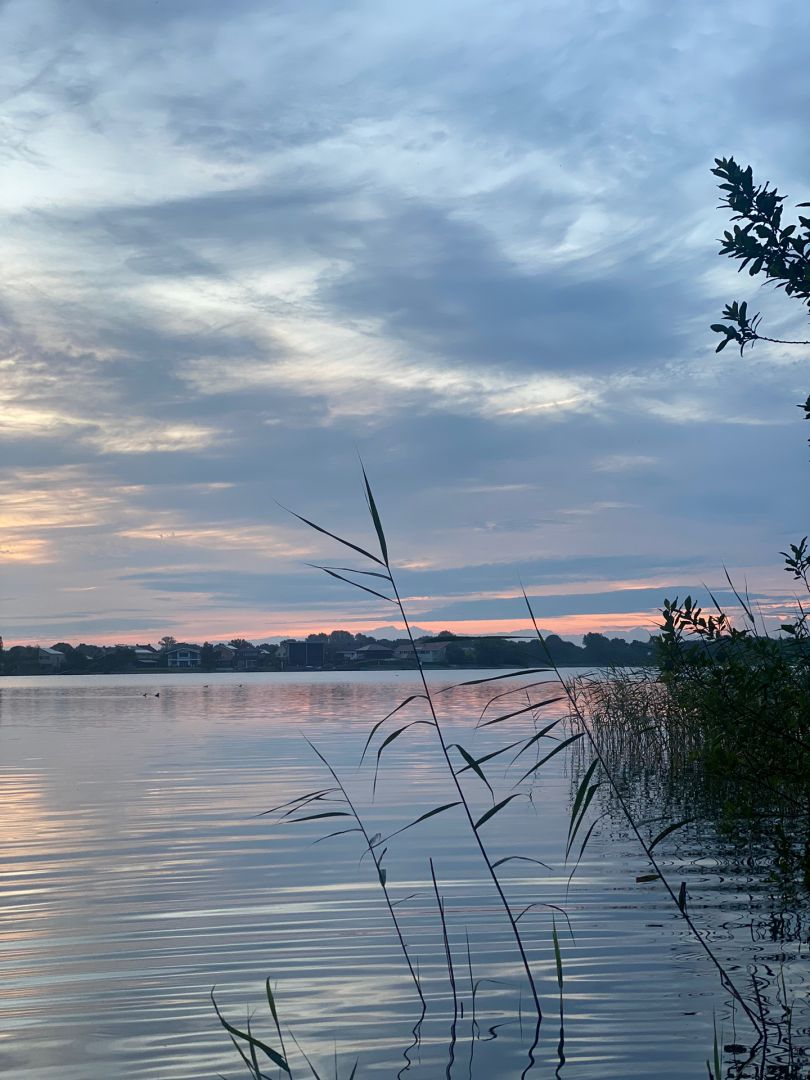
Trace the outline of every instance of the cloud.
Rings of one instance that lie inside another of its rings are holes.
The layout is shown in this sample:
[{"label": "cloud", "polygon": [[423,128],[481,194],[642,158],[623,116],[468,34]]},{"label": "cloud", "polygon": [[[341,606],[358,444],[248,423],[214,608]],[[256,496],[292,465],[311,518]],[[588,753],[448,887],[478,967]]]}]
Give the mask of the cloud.
[{"label": "cloud", "polygon": [[64,588],[97,589],[96,619],[128,607],[161,626],[168,598],[182,596],[189,617],[255,615],[260,597],[285,606],[272,619],[331,617],[343,601],[327,582],[306,584],[297,562],[327,549],[315,536],[302,536],[274,505],[275,497],[352,536],[368,533],[357,491],[356,446],[370,469],[411,596],[435,598],[434,611],[496,612],[520,573],[537,588],[591,589],[594,618],[631,617],[622,594],[711,576],[723,562],[755,572],[763,595],[782,596],[774,553],[804,532],[805,439],[794,404],[807,396],[802,361],[780,345],[716,357],[708,325],[732,296],[760,303],[778,336],[792,336],[802,315],[785,298],[757,291],[715,255],[721,221],[709,168],[715,154],[733,152],[801,200],[808,161],[802,103],[810,86],[800,54],[810,15],[781,0],[767,9],[746,0],[735,8],[735,48],[729,49],[725,12],[691,0],[675,12],[633,2],[524,4],[450,0],[435,4],[233,3],[107,4],[97,0],[13,0],[0,8],[3,189],[0,193],[0,495],[4,501],[0,557],[15,564],[15,596],[0,614],[25,626],[69,625]]}]

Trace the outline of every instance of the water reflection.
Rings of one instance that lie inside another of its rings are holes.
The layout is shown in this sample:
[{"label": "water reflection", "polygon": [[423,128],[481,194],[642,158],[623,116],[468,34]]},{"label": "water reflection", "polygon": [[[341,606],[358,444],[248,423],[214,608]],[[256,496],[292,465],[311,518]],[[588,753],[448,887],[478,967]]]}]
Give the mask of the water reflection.
[{"label": "water reflection", "polygon": [[[502,872],[516,909],[540,902],[566,908],[574,937],[559,924],[564,990],[561,1008],[550,908],[535,908],[524,916],[532,965],[542,989],[545,1020],[536,1033],[509,930],[461,822],[448,813],[398,837],[386,862],[394,898],[416,894],[398,908],[430,1007],[420,1025],[417,1000],[370,865],[350,836],[316,846],[319,822],[294,827],[258,817],[262,810],[319,786],[324,772],[300,735],[306,733],[337,768],[375,829],[389,834],[442,797],[445,781],[430,755],[429,734],[417,727],[391,747],[373,803],[368,773],[356,770],[368,726],[411,688],[405,672],[395,681],[370,674],[316,676],[7,679],[0,693],[0,833],[4,854],[0,891],[2,951],[0,1066],[11,1080],[27,1080],[57,1069],[60,1080],[87,1080],[88,1076],[193,1080],[237,1073],[233,1051],[215,1021],[208,996],[212,985],[227,1016],[244,1021],[246,1006],[256,1010],[253,1029],[271,1041],[273,1026],[261,1010],[265,976],[276,986],[282,1016],[319,1070],[331,1077],[335,1052],[344,1077],[359,1054],[358,1076],[505,1078],[561,1075],[567,1079],[705,1076],[716,1011],[725,1046],[750,1046],[750,1035],[735,1018],[697,946],[687,938],[656,887],[635,882],[646,869],[627,838],[609,829],[588,851],[568,893],[564,858],[570,779],[563,754],[538,779],[531,802],[518,800],[490,822],[488,840],[500,856],[519,851],[546,864],[511,863]],[[688,883],[691,905],[729,965],[762,978],[763,992],[783,977],[795,1030],[807,1028],[796,1004],[807,991],[800,910],[776,911],[755,867],[718,842],[711,849],[686,837],[671,864]],[[471,687],[446,703],[449,725],[484,754],[494,735],[469,731],[488,693]],[[458,986],[458,1018],[451,1041],[452,997],[427,858],[434,855]],[[786,1004],[768,997],[773,1023],[787,1023]]]}]

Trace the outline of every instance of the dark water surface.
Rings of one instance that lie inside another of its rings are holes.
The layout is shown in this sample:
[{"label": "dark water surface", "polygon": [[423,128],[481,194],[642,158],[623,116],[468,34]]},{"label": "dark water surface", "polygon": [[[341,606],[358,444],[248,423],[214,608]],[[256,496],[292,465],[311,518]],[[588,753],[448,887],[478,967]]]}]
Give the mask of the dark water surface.
[{"label": "dark water surface", "polygon": [[[193,1080],[245,1074],[211,1010],[210,988],[231,1020],[243,1026],[247,1009],[255,1010],[254,1031],[276,1044],[263,996],[264,978],[272,977],[283,1019],[324,1077],[347,1077],[357,1056],[362,1077],[460,1078],[514,1080],[527,1068],[535,1018],[512,938],[458,811],[452,810],[396,837],[386,859],[394,896],[416,895],[398,908],[431,1004],[416,1047],[408,1050],[419,1009],[370,863],[352,835],[312,846],[331,823],[277,824],[259,812],[329,781],[301,735],[311,738],[349,784],[373,831],[391,832],[451,796],[428,728],[418,726],[396,741],[383,761],[375,802],[371,801],[371,770],[356,768],[369,726],[416,686],[411,672],[0,679],[0,1074],[11,1079]],[[522,921],[546,1014],[531,1076],[589,1080],[632,1077],[706,1078],[715,1012],[724,1043],[751,1044],[751,1031],[733,1013],[710,965],[672,911],[659,885],[635,883],[648,869],[629,840],[606,824],[596,833],[566,897],[565,847],[571,791],[569,764],[562,753],[547,764],[529,799],[518,799],[483,828],[494,858],[518,852],[549,864],[511,863],[501,869],[508,894],[516,907],[540,903],[562,905],[571,919],[574,941],[557,914],[564,973],[564,1064],[559,1055],[560,1006],[548,908],[536,907]],[[741,982],[783,975],[797,1030],[806,1024],[807,968],[799,938],[808,936],[795,912],[773,914],[769,888],[744,861],[689,848],[689,840],[665,848],[673,877],[687,880],[692,913]],[[508,730],[472,731],[490,687],[467,688],[442,699],[450,735],[478,754],[531,730],[531,719],[517,719]],[[451,1047],[447,971],[426,860],[435,860],[465,1009]],[[473,1028],[465,932],[478,988]],[[487,792],[474,777],[467,782],[482,813],[490,802]],[[510,792],[501,767],[491,772],[497,798]],[[767,1007],[777,1019],[780,1007],[772,994]],[[431,681],[444,686],[449,673],[434,673]],[[307,1071],[293,1049],[298,1076]]]}]

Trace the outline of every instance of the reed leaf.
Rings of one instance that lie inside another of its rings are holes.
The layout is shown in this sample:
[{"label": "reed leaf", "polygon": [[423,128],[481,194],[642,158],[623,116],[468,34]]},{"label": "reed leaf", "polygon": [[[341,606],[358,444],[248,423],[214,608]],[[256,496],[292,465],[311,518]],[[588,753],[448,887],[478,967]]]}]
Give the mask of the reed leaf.
[{"label": "reed leaf", "polygon": [[248,1032],[244,1032],[228,1022],[222,1014],[216,1002],[213,988],[210,997],[219,1022],[229,1034],[241,1039],[264,1053],[270,1061],[289,1075],[290,1069],[284,1057],[275,1050]]},{"label": "reed leaf", "polygon": [[556,924],[552,915],[552,939],[554,951],[556,971],[559,990],[562,994],[563,988],[563,972],[561,954],[558,936],[556,929]]},{"label": "reed leaf", "polygon": [[581,862],[588,843],[594,831],[604,815],[600,815],[590,826],[587,831],[580,848],[576,861],[567,881],[566,888],[566,896],[568,890]]},{"label": "reed leaf", "polygon": [[555,727],[560,723],[560,717],[547,725],[528,740],[519,752],[511,760],[510,765],[513,765],[521,755],[533,745],[540,741],[543,738]]},{"label": "reed leaf", "polygon": [[570,835],[566,851],[566,861],[577,834],[585,818],[591,802],[598,788],[602,786],[601,782],[593,785],[589,788],[583,803],[579,817]]},{"label": "reed leaf", "polygon": [[473,824],[476,831],[485,823],[489,820],[513,800],[521,795],[521,792],[515,792],[505,798],[489,809]]},{"label": "reed leaf", "polygon": [[384,840],[378,843],[383,843],[426,820],[456,806],[461,805],[460,799],[455,801],[433,808],[422,815],[402,828],[388,835]]},{"label": "reed leaf", "polygon": [[332,577],[344,582],[360,590],[391,603],[396,604],[394,599],[360,583],[352,580],[337,572],[323,565],[307,563],[313,568],[320,570]]},{"label": "reed leaf", "polygon": [[302,795],[275,806],[256,815],[260,817],[269,815],[291,806],[299,808],[308,802],[339,790],[336,786],[331,788],[322,789]]},{"label": "reed leaf", "polygon": [[493,869],[510,861],[524,861],[534,863],[542,866],[550,871],[554,869],[541,860],[521,855],[510,855],[499,859],[492,864]]},{"label": "reed leaf", "polygon": [[682,913],[686,912],[687,897],[686,882],[682,881],[680,884],[677,900],[678,907]]},{"label": "reed leaf", "polygon": [[489,699],[482,709],[479,719],[483,719],[483,717],[494,702],[521,692],[525,692],[540,686],[549,686],[549,680],[540,680],[509,689],[494,695]]},{"label": "reed leaf", "polygon": [[303,816],[299,818],[295,818],[291,819],[294,823],[298,823],[307,821],[344,816],[352,817],[352,815],[347,811],[327,811]]},{"label": "reed leaf", "polygon": [[354,826],[349,828],[337,830],[319,838],[313,841],[313,846],[335,837],[357,832],[362,832],[362,829],[358,826]]},{"label": "reed leaf", "polygon": [[504,674],[471,680],[467,680],[448,686],[436,691],[437,694],[443,694],[459,688],[484,684],[505,679],[518,678],[527,675],[548,671],[552,669],[546,667],[542,667],[508,672]]},{"label": "reed leaf", "polygon": [[579,785],[571,812],[566,853],[567,858],[577,833],[590,803],[597,789],[601,785],[597,784],[589,786],[590,782],[599,764],[598,759],[594,759],[584,775]]},{"label": "reed leaf", "polygon": [[566,695],[558,695],[558,696],[540,701],[532,702],[527,705],[520,708],[493,718],[485,722],[479,722],[476,726],[481,728],[500,723],[512,718],[543,707],[550,704],[563,700]]},{"label": "reed leaf", "polygon": [[379,565],[386,566],[386,564],[378,557],[356,544],[341,537],[318,525],[312,521],[300,515],[279,503],[279,506],[294,517],[314,530],[335,540],[344,546],[355,551]]},{"label": "reed leaf", "polygon": [[385,573],[374,571],[358,569],[353,567],[335,566],[329,566],[317,564],[306,564],[321,569],[326,569],[336,571],[341,571],[366,576],[374,577],[391,582],[391,577],[389,573]]},{"label": "reed leaf", "polygon": [[674,832],[695,819],[687,818],[679,822],[671,824],[661,831],[648,845],[648,851],[652,852],[661,841]]},{"label": "reed leaf", "polygon": [[[519,744],[521,740],[517,740],[497,750],[490,752],[475,759],[478,765],[481,765],[489,761],[513,748]],[[458,771],[457,776],[468,770],[469,766],[466,766]]]},{"label": "reed leaf", "polygon": [[361,460],[361,467],[365,488],[365,492],[368,506],[375,529],[383,558],[383,562],[387,566],[389,561],[387,543],[379,514],[376,505],[373,494],[364,466]]},{"label": "reed leaf", "polygon": [[481,767],[479,762],[474,758],[469,753],[464,747],[457,743],[449,745],[448,749],[454,748],[458,750],[460,754],[467,764],[465,769],[472,769],[488,788],[494,799],[494,792]]},{"label": "reed leaf", "polygon": [[414,726],[423,725],[435,727],[434,721],[426,720],[415,720],[390,733],[383,742],[377,751],[372,791],[375,795],[379,768],[382,754],[387,747],[402,734]]},{"label": "reed leaf", "polygon": [[573,743],[583,738],[584,733],[580,732],[567,738],[561,742],[543,758],[523,774],[518,783],[520,783],[533,773],[539,769],[557,754]]},{"label": "reed leaf", "polygon": [[402,701],[385,716],[374,724],[366,741],[360,762],[362,764],[371,742],[374,736],[381,726],[398,712],[413,701],[419,699],[426,700],[426,695],[422,693],[417,693],[409,696]]}]

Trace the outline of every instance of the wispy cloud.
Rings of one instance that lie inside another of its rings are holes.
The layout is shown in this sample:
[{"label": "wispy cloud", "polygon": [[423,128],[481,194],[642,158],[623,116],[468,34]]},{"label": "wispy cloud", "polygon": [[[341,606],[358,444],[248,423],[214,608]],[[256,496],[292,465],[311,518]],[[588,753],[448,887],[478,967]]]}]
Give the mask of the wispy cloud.
[{"label": "wispy cloud", "polygon": [[[800,198],[808,172],[804,104],[810,84],[802,52],[810,13],[781,0],[767,8],[746,0],[735,7],[735,48],[727,49],[727,12],[692,0],[675,9],[609,1],[596,16],[587,0],[538,6],[463,0],[295,5],[183,0],[170,4],[12,0],[0,7],[2,187],[0,245],[0,560],[14,563],[14,589],[0,616],[20,627],[70,629],[68,610],[86,611],[82,629],[121,634],[116,612],[128,608],[141,627],[165,625],[168,580],[211,586],[185,595],[190,618],[252,619],[256,631],[338,613],[344,599],[325,582],[303,587],[298,560],[322,549],[276,510],[275,496],[347,532],[365,528],[353,496],[359,447],[380,490],[397,557],[425,576],[412,582],[415,596],[484,598],[510,589],[500,572],[535,567],[537,587],[558,579],[567,590],[589,580],[629,585],[694,580],[724,562],[754,569],[779,601],[773,553],[805,528],[796,494],[807,478],[797,402],[807,394],[801,362],[777,345],[742,358],[714,353],[707,328],[724,300],[752,287],[716,258],[714,239],[722,226],[708,169],[715,154],[732,152]],[[296,581],[282,609],[260,617],[236,572]],[[780,337],[794,331],[798,313],[780,296],[761,295]],[[94,590],[92,609],[68,609],[66,589]],[[598,610],[558,618],[609,618]]]}]

